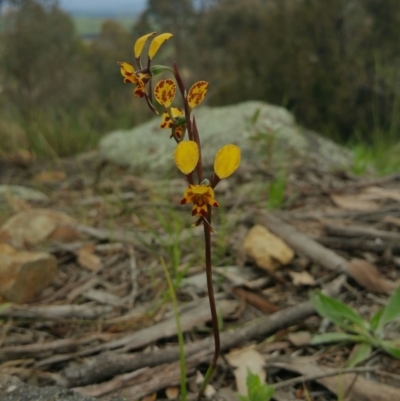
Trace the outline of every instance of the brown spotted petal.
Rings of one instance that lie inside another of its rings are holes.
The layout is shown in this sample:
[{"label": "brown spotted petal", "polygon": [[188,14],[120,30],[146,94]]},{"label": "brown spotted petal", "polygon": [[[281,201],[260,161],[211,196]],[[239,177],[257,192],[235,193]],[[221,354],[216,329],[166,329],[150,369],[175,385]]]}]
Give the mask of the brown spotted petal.
[{"label": "brown spotted petal", "polygon": [[122,75],[124,79],[124,83],[131,83],[135,84],[137,83],[137,79],[135,75],[134,67],[131,63],[123,62],[119,62],[121,75]]},{"label": "brown spotted petal", "polygon": [[208,185],[189,185],[189,187],[185,190],[184,197],[181,201],[181,204],[193,203],[192,214],[194,216],[198,216],[207,217],[208,205],[216,207],[220,207],[218,203],[214,197],[214,192],[212,188]]},{"label": "brown spotted petal", "polygon": [[165,79],[167,80],[162,80],[155,86],[154,91],[155,98],[157,101],[159,103],[166,108],[172,107],[171,106],[171,105],[174,99],[176,92],[176,85],[174,81],[170,79]]},{"label": "brown spotted petal", "polygon": [[203,100],[208,90],[209,83],[205,81],[199,81],[194,84],[193,85],[190,89],[187,96],[188,103],[190,107],[192,109],[199,105]]},{"label": "brown spotted petal", "polygon": [[[164,112],[162,116],[162,120],[160,126],[160,128],[168,129],[173,127],[174,122],[171,118],[167,111],[165,112]],[[175,119],[184,115],[183,111],[181,109],[177,108],[171,108],[171,113],[174,119]]]}]

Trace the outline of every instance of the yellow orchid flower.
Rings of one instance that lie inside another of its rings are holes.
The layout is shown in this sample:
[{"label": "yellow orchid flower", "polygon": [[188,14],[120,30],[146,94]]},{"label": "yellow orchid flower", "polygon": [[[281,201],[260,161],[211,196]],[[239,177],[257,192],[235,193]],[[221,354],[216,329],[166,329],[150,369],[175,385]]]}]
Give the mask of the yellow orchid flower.
[{"label": "yellow orchid flower", "polygon": [[[197,215],[206,218],[208,210],[208,205],[218,207],[219,205],[215,198],[214,192],[208,180],[206,180],[198,185],[190,184],[186,189],[181,204],[193,203],[192,214],[193,216]],[[217,153],[214,163],[214,170],[218,180],[229,177],[238,167],[240,162],[240,148],[233,144],[229,144],[222,147]],[[175,162],[179,170],[186,175],[190,174],[196,167],[199,160],[199,152],[198,145],[193,141],[183,141],[178,144],[175,150],[174,157]]]},{"label": "yellow orchid flower", "polygon": [[170,138],[175,134],[178,139],[182,137],[184,130],[184,129],[183,125],[176,126],[175,127],[176,121],[179,117],[183,117],[184,115],[183,111],[180,108],[176,108],[172,107],[171,109],[170,107],[170,112],[166,111],[163,113],[160,128],[167,129],[172,129],[173,131],[170,136]]},{"label": "yellow orchid flower", "polygon": [[[151,60],[157,52],[162,44],[172,36],[172,34],[166,33],[156,36],[156,32],[154,32],[141,36],[134,44],[134,54],[139,70],[136,71],[131,63],[127,62],[119,62],[121,69],[121,73],[124,79],[124,83],[136,84],[134,91],[135,96],[142,98],[142,97],[146,97],[149,105],[155,113],[155,110],[146,92],[146,84],[152,79]],[[141,64],[140,57],[147,40],[151,37],[155,37],[150,44],[148,59],[148,64],[146,68],[143,68]]]},{"label": "yellow orchid flower", "polygon": [[220,207],[218,203],[214,198],[215,197],[214,192],[210,185],[205,184],[199,185],[190,185],[186,188],[183,199],[179,202],[183,205],[184,204],[193,203],[192,216],[199,216],[207,218],[208,210],[208,205],[216,207]]},{"label": "yellow orchid flower", "polygon": [[129,63],[125,62],[119,62],[120,68],[121,73],[124,78],[124,83],[131,83],[136,85],[134,92],[135,96],[142,98],[145,94],[145,86],[151,78],[150,73],[140,72],[142,71],[135,72],[133,65]]}]

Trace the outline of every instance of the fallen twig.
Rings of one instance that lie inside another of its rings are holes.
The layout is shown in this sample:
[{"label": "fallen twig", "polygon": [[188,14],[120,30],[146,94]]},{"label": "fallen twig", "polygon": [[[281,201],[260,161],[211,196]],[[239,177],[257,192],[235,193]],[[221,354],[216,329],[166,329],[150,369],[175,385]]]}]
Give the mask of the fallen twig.
[{"label": "fallen twig", "polygon": [[[116,375],[145,367],[156,366],[165,363],[170,363],[179,359],[179,351],[177,345],[161,350],[150,352],[145,354],[141,353],[130,355],[107,353],[102,354],[91,359],[86,363],[80,366],[67,367],[62,373],[71,387],[104,381]],[[237,329],[221,333],[221,347],[223,351],[258,338],[264,338],[280,329],[289,327],[299,320],[303,320],[313,314],[314,310],[311,302],[307,301],[300,304],[275,313],[271,315],[254,320]],[[185,354],[188,357],[202,350],[208,350],[212,353],[214,348],[212,338],[207,338],[202,340],[185,346]],[[345,276],[341,276],[325,287],[324,292],[332,296],[338,293],[342,285],[345,280]]]},{"label": "fallen twig", "polygon": [[349,275],[349,272],[346,259],[336,253],[313,240],[309,237],[301,233],[275,216],[269,213],[261,213],[259,219],[260,224],[265,226],[273,233],[282,239],[286,243],[295,250],[304,254],[315,262],[328,269],[344,273]]},{"label": "fallen twig", "polygon": [[364,251],[376,253],[382,253],[389,249],[390,249],[391,253],[396,255],[400,255],[400,244],[393,242],[378,242],[371,240],[367,240],[358,238],[338,237],[319,237],[314,239],[323,245],[330,247],[330,248],[347,251]]},{"label": "fallen twig", "polygon": [[363,226],[348,226],[331,224],[325,223],[324,227],[329,234],[345,237],[368,238],[388,240],[400,242],[400,233],[381,230]]},{"label": "fallen twig", "polygon": [[[278,390],[287,387],[306,382],[321,379],[326,377],[330,377],[350,373],[363,373],[367,372],[376,371],[378,368],[370,366],[366,366],[364,367],[341,368],[330,371],[319,373],[312,375],[305,375],[286,380],[278,383],[273,384],[275,390]],[[272,363],[266,366],[276,367],[280,367],[279,363],[277,364]]]},{"label": "fallen twig", "polygon": [[110,313],[115,309],[111,306],[105,306],[93,305],[93,303],[86,303],[88,304],[76,305],[60,305],[38,306],[33,306],[25,305],[23,306],[13,305],[8,308],[3,308],[0,312],[0,317],[16,318],[23,319],[41,319],[39,320],[48,319],[74,318],[87,319],[95,319],[101,316],[103,317]]},{"label": "fallen twig", "polygon": [[400,394],[399,389],[391,386],[367,379],[354,373],[338,373],[336,369],[329,368],[324,366],[313,364],[311,358],[301,358],[285,363],[279,363],[279,367],[288,370],[296,372],[306,376],[316,376],[322,374],[321,372],[334,372],[336,377],[331,377],[327,376],[316,379],[318,382],[326,387],[340,398],[345,398],[351,400],[374,401],[400,401]]}]

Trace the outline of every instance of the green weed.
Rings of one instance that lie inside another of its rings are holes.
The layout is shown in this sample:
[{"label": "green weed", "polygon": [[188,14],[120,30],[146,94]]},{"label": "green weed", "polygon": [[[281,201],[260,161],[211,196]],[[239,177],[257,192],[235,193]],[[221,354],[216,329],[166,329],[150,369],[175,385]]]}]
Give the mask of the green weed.
[{"label": "green weed", "polygon": [[390,139],[385,139],[384,135],[380,133],[377,133],[374,138],[373,143],[369,144],[361,141],[354,145],[350,145],[354,156],[354,161],[352,167],[352,171],[354,174],[361,175],[372,169],[376,171],[379,175],[383,175],[395,172],[400,170],[400,160],[399,156],[400,152],[400,141]]},{"label": "green weed", "polygon": [[400,286],[390,298],[387,305],[377,311],[368,322],[355,311],[347,305],[320,292],[312,293],[310,297],[311,302],[315,310],[322,316],[328,319],[338,327],[340,331],[315,335],[312,340],[312,344],[320,344],[336,342],[346,342],[355,343],[352,353],[347,361],[346,365],[350,367],[355,366],[367,359],[371,355],[373,348],[381,348],[387,353],[395,358],[400,359],[400,337],[393,340],[386,340],[384,330],[386,325],[392,322],[400,317]]},{"label": "green weed", "polygon": [[274,391],[274,387],[265,383],[261,383],[260,377],[258,375],[254,374],[248,368],[247,375],[246,384],[248,392],[248,396],[237,394],[240,401],[269,401],[273,397]]},{"label": "green weed", "polygon": [[278,177],[273,180],[270,184],[269,188],[268,205],[268,209],[273,210],[280,209],[283,207],[285,196],[286,180],[283,174],[279,174]]},{"label": "green weed", "polygon": [[168,256],[169,261],[172,271],[172,281],[175,289],[179,288],[182,280],[187,274],[188,266],[182,269],[181,267],[182,251],[182,244],[181,235],[184,225],[184,224],[178,213],[177,213],[172,209],[165,213],[161,213],[156,209],[155,213],[158,222],[161,226],[166,234],[163,241],[160,236],[160,241],[163,245],[165,251]]}]

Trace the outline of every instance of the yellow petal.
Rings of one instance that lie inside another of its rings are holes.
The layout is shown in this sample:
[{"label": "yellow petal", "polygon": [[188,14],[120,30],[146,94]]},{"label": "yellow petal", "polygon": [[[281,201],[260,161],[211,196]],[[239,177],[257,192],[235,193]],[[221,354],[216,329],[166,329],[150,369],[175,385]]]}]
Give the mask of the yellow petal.
[{"label": "yellow petal", "polygon": [[200,104],[203,100],[206,94],[208,89],[209,83],[205,81],[200,81],[193,84],[188,93],[187,97],[188,103],[189,105],[192,109]]},{"label": "yellow petal", "polygon": [[184,115],[183,111],[179,108],[171,108],[172,114],[175,119],[179,117],[185,116]]},{"label": "yellow petal", "polygon": [[119,62],[118,64],[120,65],[121,69],[121,73],[124,77],[127,75],[133,75],[135,71],[133,66],[131,63],[123,62]]},{"label": "yellow petal", "polygon": [[178,168],[182,173],[186,175],[192,172],[195,168],[198,162],[199,158],[199,152],[198,145],[193,141],[182,141],[176,146],[174,154],[174,159],[176,164]]},{"label": "yellow petal", "polygon": [[[162,122],[161,120],[160,128],[165,128],[163,129],[172,128],[174,123],[174,122],[170,117],[167,111],[165,111],[162,115]],[[183,111],[181,109],[177,108],[171,108],[171,111],[172,115],[174,118],[175,119],[184,115]]]},{"label": "yellow petal", "polygon": [[134,48],[134,52],[135,58],[139,58],[143,49],[144,46],[148,38],[156,35],[156,32],[151,32],[153,33],[147,34],[139,38],[135,43]]},{"label": "yellow petal", "polygon": [[172,128],[173,124],[173,122],[169,115],[167,111],[165,111],[162,115],[162,119],[161,121],[160,128],[167,129]]},{"label": "yellow petal", "polygon": [[155,86],[154,91],[155,99],[162,105],[166,108],[170,107],[175,96],[176,90],[176,86],[174,81],[170,79],[166,79],[168,80],[162,80]]},{"label": "yellow petal", "polygon": [[241,152],[239,147],[232,144],[228,144],[221,148],[217,153],[214,163],[214,170],[217,176],[221,179],[227,178],[229,176],[237,169],[240,163]]},{"label": "yellow petal", "polygon": [[162,44],[167,40],[173,36],[173,35],[169,33],[165,33],[160,35],[159,35],[153,39],[150,45],[149,52],[149,54],[148,55],[150,60],[154,57],[157,52]]},{"label": "yellow petal", "polygon": [[120,71],[122,75],[124,78],[124,82],[127,83],[137,83],[137,78],[136,78],[134,69],[132,64],[125,62],[120,62],[118,63],[120,66]]}]

